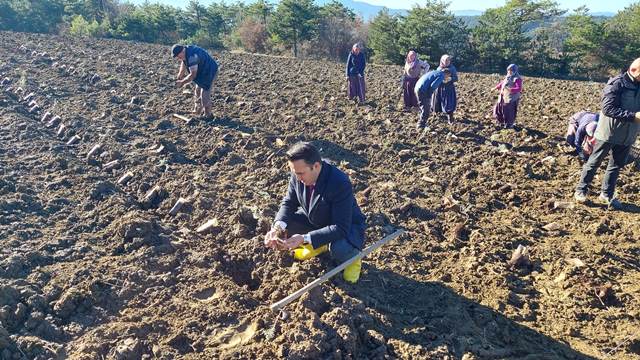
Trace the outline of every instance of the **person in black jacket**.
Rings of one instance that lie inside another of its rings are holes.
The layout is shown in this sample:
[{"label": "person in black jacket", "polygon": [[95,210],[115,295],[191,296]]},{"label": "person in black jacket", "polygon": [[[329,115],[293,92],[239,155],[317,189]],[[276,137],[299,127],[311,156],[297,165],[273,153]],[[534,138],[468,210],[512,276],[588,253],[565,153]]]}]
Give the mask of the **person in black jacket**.
[{"label": "person in black jacket", "polygon": [[606,156],[611,152],[608,165],[603,180],[599,200],[613,209],[621,209],[622,205],[615,197],[615,187],[620,170],[626,165],[628,155],[640,129],[640,58],[636,58],[627,71],[609,80],[603,92],[601,115],[594,136],[596,140],[593,152],[583,167],[581,178],[576,188],[574,195],[575,200],[580,203],[586,202],[588,188],[593,179],[598,168]]},{"label": "person in black jacket", "polygon": [[[287,193],[281,203],[280,209],[276,216],[273,228],[265,235],[265,245],[269,247],[284,250],[294,249],[294,257],[299,260],[307,260],[328,250],[333,258],[342,263],[357,255],[363,247],[366,226],[365,217],[356,203],[351,182],[346,174],[334,166],[322,160],[318,150],[311,143],[302,142],[294,145],[287,153],[288,164],[292,173]],[[359,278],[361,263],[359,260],[349,265],[344,271],[344,279],[355,284]],[[278,232],[284,229],[293,236],[278,237]]]}]

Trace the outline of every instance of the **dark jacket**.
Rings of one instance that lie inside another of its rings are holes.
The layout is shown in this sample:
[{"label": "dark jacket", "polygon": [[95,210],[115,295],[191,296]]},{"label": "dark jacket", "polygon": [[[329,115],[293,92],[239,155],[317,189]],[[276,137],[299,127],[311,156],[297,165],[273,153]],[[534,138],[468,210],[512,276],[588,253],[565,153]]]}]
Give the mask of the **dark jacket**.
[{"label": "dark jacket", "polygon": [[303,183],[297,180],[296,175],[292,174],[286,196],[282,200],[280,209],[274,220],[290,223],[290,217],[297,212],[304,214],[316,229],[309,233],[313,247],[316,248],[340,239],[345,239],[356,248],[360,249],[364,246],[365,217],[358,206],[354,197],[351,183],[347,175],[334,166],[323,161],[321,171],[316,182],[314,191],[310,203],[310,207],[307,206],[306,195],[307,189]]},{"label": "dark jacket", "polygon": [[632,78],[626,72],[609,80],[603,92],[602,107],[600,118],[595,134],[595,138],[599,140],[615,144],[628,146],[633,144],[640,129],[640,124],[635,122],[635,113],[640,111],[640,84],[634,82]]},{"label": "dark jacket", "polygon": [[196,76],[193,82],[206,91],[210,90],[212,82],[218,70],[218,65],[212,57],[203,49],[193,45],[191,45],[186,47],[184,63],[188,72],[190,66],[197,65],[198,67]]},{"label": "dark jacket", "polygon": [[357,56],[351,51],[349,54],[346,65],[346,76],[355,76],[359,75],[364,76],[364,72],[366,65],[366,61],[365,56],[362,50]]}]

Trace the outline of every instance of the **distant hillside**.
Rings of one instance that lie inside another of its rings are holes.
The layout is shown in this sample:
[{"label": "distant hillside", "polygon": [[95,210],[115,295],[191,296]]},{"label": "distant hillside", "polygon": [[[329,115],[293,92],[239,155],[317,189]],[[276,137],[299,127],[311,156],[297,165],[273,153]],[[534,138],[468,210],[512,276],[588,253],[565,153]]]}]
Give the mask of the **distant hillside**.
[{"label": "distant hillside", "polygon": [[[370,4],[362,1],[346,0],[340,0],[341,3],[346,7],[350,8],[357,14],[361,16],[366,20],[370,19],[376,16],[384,7]],[[389,11],[391,14],[402,15],[406,14],[407,10],[403,9],[391,9],[390,7]],[[316,4],[321,5],[331,2],[331,0],[316,0]]]},{"label": "distant hillside", "polygon": [[[369,20],[377,15],[384,7],[368,3],[364,1],[348,0],[339,0],[345,7],[349,8],[366,20]],[[477,19],[484,11],[469,9],[467,10],[456,10],[452,11],[455,16],[460,17],[470,27],[474,27],[477,23]],[[127,0],[132,3],[138,5],[148,2],[155,3],[159,3],[181,8],[185,7],[189,1],[181,0]],[[407,13],[408,9],[399,9],[389,8],[389,13],[402,16]],[[616,14],[613,12],[593,12],[592,15],[599,17],[610,17]],[[200,0],[200,3],[206,6],[214,2],[218,2],[221,0]],[[325,5],[333,0],[315,0],[316,4],[321,5]],[[244,4],[254,2],[251,0],[243,0]]]}]

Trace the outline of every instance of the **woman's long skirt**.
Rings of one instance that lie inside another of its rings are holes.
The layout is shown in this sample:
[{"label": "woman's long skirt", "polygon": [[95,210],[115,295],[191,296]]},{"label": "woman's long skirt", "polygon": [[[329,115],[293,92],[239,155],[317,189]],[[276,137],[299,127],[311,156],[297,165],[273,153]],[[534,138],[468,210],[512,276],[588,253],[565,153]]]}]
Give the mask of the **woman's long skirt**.
[{"label": "woman's long skirt", "polygon": [[518,100],[507,103],[504,102],[502,97],[500,97],[494,108],[493,114],[499,126],[510,128],[514,126],[516,117],[517,116]]},{"label": "woman's long skirt", "polygon": [[406,110],[413,107],[418,107],[418,100],[415,93],[415,86],[419,78],[418,77],[414,78],[409,77],[405,76],[403,79],[403,85],[402,83],[404,106]]},{"label": "woman's long skirt", "polygon": [[452,114],[456,110],[457,104],[457,96],[454,82],[450,82],[446,84],[442,84],[437,88],[432,97],[431,104],[432,111],[436,113],[441,113]]},{"label": "woman's long skirt", "polygon": [[360,103],[364,103],[366,90],[364,77],[356,75],[357,76],[348,76],[348,96],[350,100],[357,97]]}]

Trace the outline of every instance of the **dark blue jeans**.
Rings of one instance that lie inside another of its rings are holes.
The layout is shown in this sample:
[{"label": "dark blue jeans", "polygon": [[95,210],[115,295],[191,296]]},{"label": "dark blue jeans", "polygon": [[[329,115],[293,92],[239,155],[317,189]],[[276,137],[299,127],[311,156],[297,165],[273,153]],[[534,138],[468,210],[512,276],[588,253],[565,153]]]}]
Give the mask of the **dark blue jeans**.
[{"label": "dark blue jeans", "polygon": [[[329,250],[331,257],[339,263],[343,263],[359,253],[359,249],[355,247],[345,239],[340,239],[329,244]],[[304,214],[296,213],[290,219],[290,223],[287,223],[287,229],[289,236],[296,234],[305,234],[315,229],[313,225],[309,223],[308,219]]]},{"label": "dark blue jeans", "polygon": [[430,115],[431,107],[431,103],[432,91],[425,91],[423,92],[417,92],[418,103],[420,110],[420,115],[418,123],[422,124],[427,125],[427,121]]},{"label": "dark blue jeans", "polygon": [[631,149],[631,145],[625,146],[597,140],[593,152],[589,157],[588,161],[584,164],[580,181],[576,188],[577,191],[587,194],[588,188],[594,177],[597,170],[606,156],[611,152],[608,165],[603,178],[601,192],[610,198],[614,197],[616,183],[621,169],[626,165],[628,156]]}]

